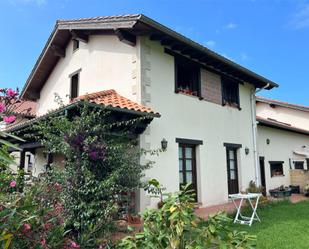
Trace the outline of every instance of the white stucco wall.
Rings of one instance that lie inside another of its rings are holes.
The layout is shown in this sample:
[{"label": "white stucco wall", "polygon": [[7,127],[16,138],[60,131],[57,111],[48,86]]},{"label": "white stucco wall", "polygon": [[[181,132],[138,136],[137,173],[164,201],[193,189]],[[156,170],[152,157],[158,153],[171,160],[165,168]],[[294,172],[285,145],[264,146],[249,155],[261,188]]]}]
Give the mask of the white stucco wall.
[{"label": "white stucco wall", "polygon": [[[267,194],[270,189],[276,188],[282,185],[286,186],[290,185],[290,177],[289,173],[290,167],[290,160],[306,160],[303,156],[296,155],[293,151],[297,150],[301,150],[303,146],[309,147],[309,136],[300,134],[293,132],[258,125],[258,146],[259,156],[265,157],[265,168],[266,186]],[[284,161],[284,166],[283,170],[284,172],[284,176],[275,176],[271,177],[270,166],[269,161]],[[270,143],[268,146],[265,140],[270,139]],[[293,168],[294,164],[291,164],[292,169]],[[306,169],[306,163],[304,163],[305,167]]]},{"label": "white stucco wall", "polygon": [[132,93],[132,87],[136,82],[136,48],[119,41],[116,36],[108,35],[100,35],[96,36],[90,36],[88,43],[80,42],[80,48],[73,53],[72,42],[69,43],[66,49],[66,56],[61,58],[46,82],[40,93],[40,98],[38,102],[38,115],[46,113],[47,111],[59,107],[54,101],[54,94],[57,93],[65,103],[69,103],[70,83],[70,79],[69,75],[81,69],[79,77],[79,94],[81,95],[110,89],[114,89],[120,94],[131,99],[136,97]]},{"label": "white stucco wall", "polygon": [[270,107],[270,105],[266,103],[260,102],[258,100],[256,107],[256,111],[258,116],[265,118],[271,118],[281,122],[287,123],[292,125],[298,128],[306,130],[309,130],[309,112],[307,112],[290,108],[282,107],[280,106]]},{"label": "white stucco wall", "polygon": [[35,150],[34,165],[33,170],[32,172],[33,176],[38,177],[40,173],[44,173],[46,169],[45,170],[46,160],[46,155],[44,154],[44,150],[43,148],[39,148]]},{"label": "white stucco wall", "polygon": [[[252,129],[250,106],[250,92],[253,86],[246,84],[240,86],[240,99],[241,111],[235,108],[215,104],[205,101],[200,101],[198,98],[175,93],[175,88],[174,58],[164,52],[164,48],[158,43],[146,39],[142,44],[139,56],[141,63],[141,93],[144,104],[149,105],[161,114],[160,118],[154,119],[150,126],[141,137],[141,145],[147,148],[154,149],[160,148],[160,143],[163,138],[167,139],[168,143],[167,151],[163,153],[158,157],[147,158],[156,162],[153,168],[147,171],[147,178],[157,178],[169,191],[179,191],[178,152],[178,145],[174,139],[181,138],[202,140],[204,144],[197,147],[198,194],[198,201],[203,207],[226,202],[228,197],[226,151],[223,143],[243,144],[238,153],[239,161],[239,190],[246,190],[250,180],[255,180]],[[143,209],[150,205],[154,205],[154,201],[145,198],[142,202]],[[249,155],[245,155],[244,147],[248,147],[250,151]]]}]

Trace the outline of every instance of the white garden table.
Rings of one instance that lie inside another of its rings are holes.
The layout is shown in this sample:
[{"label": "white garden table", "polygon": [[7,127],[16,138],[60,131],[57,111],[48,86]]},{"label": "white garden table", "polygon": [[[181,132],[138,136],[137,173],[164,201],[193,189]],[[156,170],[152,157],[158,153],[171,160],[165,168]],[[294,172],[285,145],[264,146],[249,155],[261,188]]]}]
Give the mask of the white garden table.
[{"label": "white garden table", "polygon": [[[237,211],[234,221],[234,223],[246,224],[247,225],[251,226],[254,220],[261,222],[261,221],[256,211],[258,206],[259,200],[262,195],[261,193],[253,193],[243,194],[239,193],[237,194],[230,194],[229,197],[232,201],[234,204]],[[242,215],[241,212],[241,208],[247,199],[249,203],[252,210],[252,214],[250,217]],[[236,200],[240,200],[239,204],[237,204]],[[253,200],[256,200],[255,204],[252,203]]]}]

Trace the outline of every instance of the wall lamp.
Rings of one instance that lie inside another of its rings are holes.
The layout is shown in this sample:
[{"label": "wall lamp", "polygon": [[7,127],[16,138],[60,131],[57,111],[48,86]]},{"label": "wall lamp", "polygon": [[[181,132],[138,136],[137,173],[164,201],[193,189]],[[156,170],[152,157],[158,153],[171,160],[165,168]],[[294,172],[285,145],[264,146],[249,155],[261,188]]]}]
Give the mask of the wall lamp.
[{"label": "wall lamp", "polygon": [[164,137],[161,142],[161,149],[164,151],[166,151],[168,144],[168,142]]},{"label": "wall lamp", "polygon": [[245,154],[248,155],[250,151],[248,147],[246,147],[245,150]]}]

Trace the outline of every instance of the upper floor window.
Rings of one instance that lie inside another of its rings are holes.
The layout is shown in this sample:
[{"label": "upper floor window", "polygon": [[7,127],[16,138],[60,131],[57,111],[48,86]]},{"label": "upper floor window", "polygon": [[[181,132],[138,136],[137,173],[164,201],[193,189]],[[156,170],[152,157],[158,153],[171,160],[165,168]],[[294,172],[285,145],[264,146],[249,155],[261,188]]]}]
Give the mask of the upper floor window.
[{"label": "upper floor window", "polygon": [[77,50],[79,47],[79,41],[74,39],[73,40],[73,52]]},{"label": "upper floor window", "polygon": [[222,93],[223,105],[228,105],[236,107],[239,107],[239,84],[236,82],[230,79],[224,78],[222,78]]},{"label": "upper floor window", "polygon": [[79,93],[79,73],[77,73],[71,76],[71,83],[70,94],[70,98],[71,100],[77,97],[78,97]]},{"label": "upper floor window", "polygon": [[200,67],[195,63],[187,59],[178,57],[175,57],[175,81],[176,79],[175,86],[176,87],[175,91],[178,92],[186,94],[195,96],[199,96],[200,94]]}]

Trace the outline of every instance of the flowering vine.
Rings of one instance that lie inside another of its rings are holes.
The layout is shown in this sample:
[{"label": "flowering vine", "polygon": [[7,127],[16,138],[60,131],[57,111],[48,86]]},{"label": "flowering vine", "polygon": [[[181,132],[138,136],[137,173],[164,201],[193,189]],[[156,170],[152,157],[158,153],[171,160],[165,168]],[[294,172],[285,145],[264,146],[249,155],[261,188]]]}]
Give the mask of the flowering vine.
[{"label": "flowering vine", "polygon": [[18,101],[18,90],[16,90],[16,91],[10,88],[1,88],[0,91],[0,121],[3,121],[8,124],[14,123],[16,120],[16,116],[12,114],[13,110],[12,109],[14,103],[15,105]]}]

